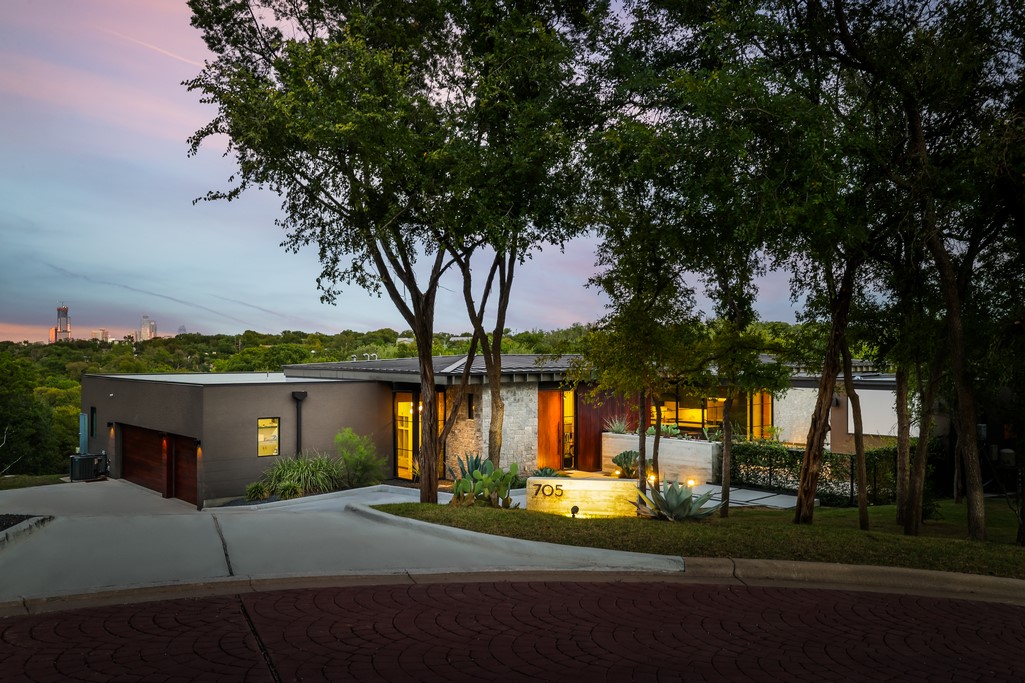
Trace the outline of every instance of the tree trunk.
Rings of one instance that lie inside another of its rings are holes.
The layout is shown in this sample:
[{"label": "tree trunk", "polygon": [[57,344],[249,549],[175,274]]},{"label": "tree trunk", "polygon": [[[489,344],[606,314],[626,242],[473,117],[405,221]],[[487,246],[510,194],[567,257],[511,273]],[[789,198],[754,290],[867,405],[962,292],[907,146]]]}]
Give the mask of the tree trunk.
[{"label": "tree trunk", "polygon": [[661,491],[660,483],[659,462],[658,463],[661,434],[661,427],[662,423],[661,410],[653,391],[651,397],[652,404],[655,408],[655,417],[654,434],[652,454],[652,489],[655,491]]},{"label": "tree trunk", "polygon": [[841,349],[842,354],[845,392],[850,402],[850,406],[853,413],[856,469],[856,481],[858,492],[859,528],[864,531],[869,531],[869,525],[867,490],[867,471],[865,455],[863,432],[863,419],[860,400],[853,383],[852,360],[849,347],[844,339]]},{"label": "tree trunk", "polygon": [[896,369],[896,396],[895,403],[897,422],[896,488],[896,523],[903,527],[905,511],[908,505],[908,501],[910,478],[910,419],[908,402],[909,388],[908,367],[901,363]]},{"label": "tree trunk", "polygon": [[494,373],[498,377],[489,379],[491,403],[491,411],[488,438],[488,458],[497,470],[500,466],[503,432],[505,404],[499,389],[501,370],[499,366]]},{"label": "tree trunk", "polygon": [[840,347],[846,330],[851,302],[853,295],[855,262],[847,261],[839,290],[830,300],[831,310],[831,327],[819,382],[817,401],[812,416],[801,471],[794,519],[795,523],[812,524],[815,498],[819,474],[824,453],[824,444],[829,427],[829,417],[837,375],[840,369]]},{"label": "tree trunk", "polygon": [[[420,503],[438,503],[438,459],[441,449],[436,392],[433,365],[433,352],[431,343],[422,340],[433,340],[431,324],[422,318],[414,334],[417,338],[418,354],[421,378],[420,401],[423,407],[420,417],[420,448],[414,456],[418,459],[420,474]],[[417,411],[417,405],[412,408]]]},{"label": "tree trunk", "polygon": [[949,359],[957,400],[958,451],[961,455],[968,505],[968,522],[969,538],[983,542],[986,538],[985,511],[982,476],[976,434],[976,412],[974,390],[968,370],[961,309],[961,299],[957,285],[957,279],[948,255],[932,219],[933,224],[926,241],[940,276],[940,283],[947,309],[947,323],[949,335]]},{"label": "tree trunk", "polygon": [[733,394],[732,390],[728,390],[723,405],[723,431],[721,477],[722,481],[721,498],[721,504],[719,510],[720,518],[728,518],[729,512],[731,477],[731,451],[732,435],[731,412],[733,400]]},{"label": "tree trunk", "polygon": [[912,472],[910,476],[906,510],[904,514],[904,535],[919,536],[923,515],[923,500],[928,453],[933,424],[932,413],[941,372],[942,355],[938,352],[930,365],[928,378],[923,381],[919,369],[919,392],[922,412],[919,422],[919,433]]},{"label": "tree trunk", "polygon": [[639,442],[638,451],[639,455],[638,460],[638,485],[641,492],[646,494],[647,488],[646,438],[646,430],[645,426],[646,420],[646,402],[643,390],[639,395],[638,422],[638,428]]}]

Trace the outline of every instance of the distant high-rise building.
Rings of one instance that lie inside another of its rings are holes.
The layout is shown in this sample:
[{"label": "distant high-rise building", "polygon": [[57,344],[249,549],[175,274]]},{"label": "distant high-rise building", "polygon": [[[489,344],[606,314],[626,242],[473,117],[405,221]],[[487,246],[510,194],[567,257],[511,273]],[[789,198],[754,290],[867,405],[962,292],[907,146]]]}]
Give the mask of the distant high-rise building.
[{"label": "distant high-rise building", "polygon": [[109,342],[109,330],[105,328],[101,328],[97,330],[93,330],[91,334],[91,338],[103,342]]},{"label": "distant high-rise building", "polygon": [[157,325],[155,320],[151,320],[147,315],[143,315],[140,324],[139,335],[136,341],[143,341],[152,339],[157,336]]},{"label": "distant high-rise building", "polygon": [[187,330],[185,325],[180,325],[177,334],[180,335],[187,334]]},{"label": "distant high-rise building", "polygon": [[54,343],[60,341],[67,341],[71,340],[70,322],[68,312],[68,307],[62,303],[57,307],[57,326],[50,329],[50,343]]}]

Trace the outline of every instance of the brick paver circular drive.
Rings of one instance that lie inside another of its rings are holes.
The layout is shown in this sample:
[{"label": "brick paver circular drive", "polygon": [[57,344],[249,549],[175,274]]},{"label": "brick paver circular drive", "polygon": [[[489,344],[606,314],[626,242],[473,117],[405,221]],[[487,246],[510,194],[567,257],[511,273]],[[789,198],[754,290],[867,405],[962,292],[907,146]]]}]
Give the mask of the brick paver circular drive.
[{"label": "brick paver circular drive", "polygon": [[197,681],[563,681],[794,681],[799,680],[1004,681],[1025,680],[1025,607],[993,603],[833,590],[745,587],[678,583],[534,582],[408,584],[288,590],[105,607],[0,619],[0,678],[6,681]]}]

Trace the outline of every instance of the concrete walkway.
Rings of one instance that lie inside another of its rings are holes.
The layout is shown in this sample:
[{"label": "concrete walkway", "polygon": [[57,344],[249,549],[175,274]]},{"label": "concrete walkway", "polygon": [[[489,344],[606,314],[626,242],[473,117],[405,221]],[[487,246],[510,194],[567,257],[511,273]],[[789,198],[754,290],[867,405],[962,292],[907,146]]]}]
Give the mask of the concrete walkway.
[{"label": "concrete walkway", "polygon": [[248,508],[215,508],[201,511],[120,480],[0,492],[0,512],[44,514],[54,519],[0,548],[0,670],[5,680],[57,681],[76,680],[361,680],[582,680],[1025,680],[1025,582],[938,572],[804,563],[668,557],[577,548],[500,538],[391,517],[365,505],[408,499],[411,490],[384,487]]}]

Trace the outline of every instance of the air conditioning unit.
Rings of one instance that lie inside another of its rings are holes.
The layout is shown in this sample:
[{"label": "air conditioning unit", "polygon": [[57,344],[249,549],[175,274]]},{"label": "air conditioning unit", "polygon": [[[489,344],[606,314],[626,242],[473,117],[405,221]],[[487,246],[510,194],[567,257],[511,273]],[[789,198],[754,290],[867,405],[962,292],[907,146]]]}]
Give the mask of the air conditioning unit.
[{"label": "air conditioning unit", "polygon": [[71,481],[83,481],[95,479],[107,475],[107,456],[104,454],[97,455],[93,454],[77,454],[71,456],[70,477]]}]

